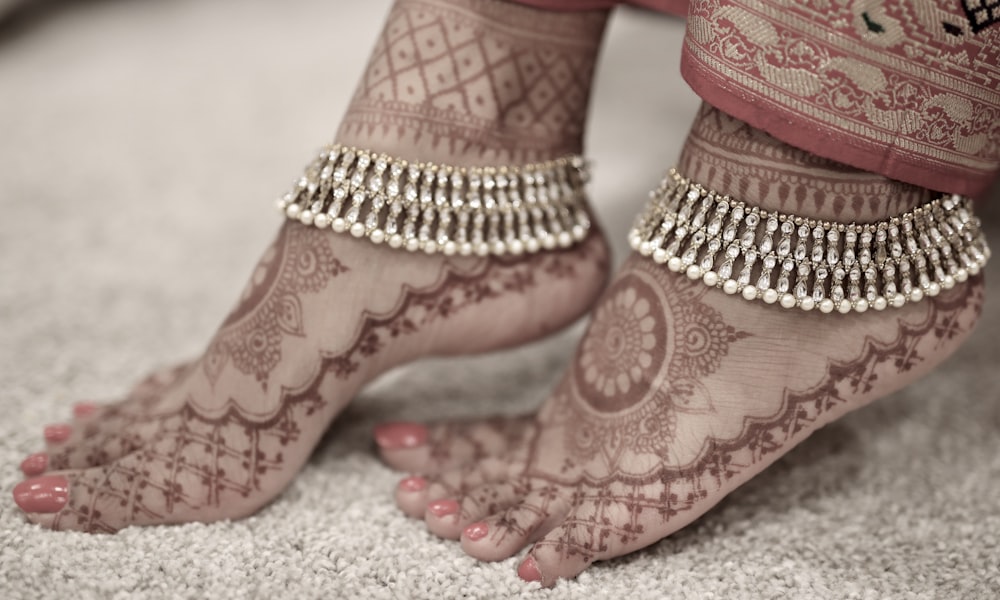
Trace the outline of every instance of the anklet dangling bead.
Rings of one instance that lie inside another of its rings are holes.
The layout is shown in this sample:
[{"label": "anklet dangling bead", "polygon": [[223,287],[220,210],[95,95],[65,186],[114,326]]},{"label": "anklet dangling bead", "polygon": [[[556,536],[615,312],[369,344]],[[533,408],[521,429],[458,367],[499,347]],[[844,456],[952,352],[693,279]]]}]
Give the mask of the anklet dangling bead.
[{"label": "anklet dangling bead", "polygon": [[880,310],[931,297],[978,273],[991,255],[978,219],[972,214],[972,200],[958,195],[944,195],[900,215],[873,223],[839,223],[763,210],[702,187],[671,169],[640,214],[628,238],[633,249],[674,271],[733,295],[808,311],[817,309],[823,313]]},{"label": "anklet dangling bead", "polygon": [[529,253],[569,246],[586,238],[591,225],[586,208],[585,185],[589,178],[585,159],[572,156],[535,164],[493,167],[458,167],[428,163],[415,163],[361,149],[334,144],[323,149],[288,194],[277,200],[277,206],[287,217],[315,227],[331,229],[410,251],[479,256]]}]

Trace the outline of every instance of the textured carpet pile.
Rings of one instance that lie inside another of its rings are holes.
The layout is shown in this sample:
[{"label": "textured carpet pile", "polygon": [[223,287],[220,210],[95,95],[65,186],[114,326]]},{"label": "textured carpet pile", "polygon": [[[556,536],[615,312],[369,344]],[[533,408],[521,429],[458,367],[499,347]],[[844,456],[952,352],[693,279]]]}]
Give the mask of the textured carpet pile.
[{"label": "textured carpet pile", "polygon": [[[994,259],[985,317],[971,341],[925,381],[825,428],[691,527],[641,553],[594,566],[576,580],[546,591],[515,578],[516,558],[493,564],[478,563],[397,512],[390,497],[397,476],[378,462],[369,444],[372,425],[387,418],[429,419],[527,411],[541,402],[571,353],[581,326],[523,349],[477,358],[429,361],[394,372],[365,392],[340,419],[294,484],[273,504],[246,521],[126,530],[112,537],[46,532],[25,522],[11,500],[21,458],[40,447],[42,426],[66,419],[75,399],[112,399],[149,368],[196,355],[220,321],[280,220],[269,207],[317,147],[331,138],[389,3],[361,2],[168,1],[106,2],[47,5],[0,27],[0,598],[626,598],[995,598],[1000,591],[1000,259]],[[588,141],[596,176],[592,196],[622,259],[626,226],[665,166],[674,160],[697,102],[677,74],[682,24],[633,12],[616,15],[601,68]],[[1000,213],[994,200],[988,213],[994,240],[1000,240]]]}]

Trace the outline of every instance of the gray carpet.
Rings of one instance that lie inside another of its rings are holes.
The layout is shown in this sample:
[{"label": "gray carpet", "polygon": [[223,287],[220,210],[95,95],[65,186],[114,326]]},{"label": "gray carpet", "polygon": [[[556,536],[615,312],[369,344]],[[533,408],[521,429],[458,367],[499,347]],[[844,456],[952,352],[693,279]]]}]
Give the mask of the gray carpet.
[{"label": "gray carpet", "polygon": [[[167,1],[127,2],[106,0],[34,10],[0,29],[0,536],[0,598],[584,598],[991,598],[1000,594],[1000,342],[1000,259],[989,266],[993,277],[985,318],[972,340],[943,367],[919,384],[824,429],[687,530],[638,554],[593,567],[578,579],[544,592],[515,578],[516,560],[481,565],[397,513],[390,496],[396,476],[374,458],[369,443],[371,426],[383,418],[421,418],[526,411],[540,402],[572,350],[580,326],[543,343],[490,357],[430,362],[397,372],[365,393],[342,418],[287,493],[260,514],[240,522],[127,530],[113,537],[49,533],[24,523],[10,498],[22,456],[39,448],[42,425],[65,418],[74,399],[112,398],[149,368],[197,354],[225,312],[279,221],[269,206],[315,149],[332,135],[388,2]],[[628,12],[616,17],[600,77],[589,147],[596,163],[598,209],[624,257],[622,239],[632,214],[675,154],[697,101],[676,75],[681,24]],[[993,240],[1000,240],[997,202],[991,207]]]}]

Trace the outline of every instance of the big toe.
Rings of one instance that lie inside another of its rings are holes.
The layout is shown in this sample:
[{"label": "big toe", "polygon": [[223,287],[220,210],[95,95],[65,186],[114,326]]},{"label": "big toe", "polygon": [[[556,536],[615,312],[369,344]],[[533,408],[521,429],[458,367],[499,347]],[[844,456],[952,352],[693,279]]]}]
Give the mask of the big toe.
[{"label": "big toe", "polygon": [[25,512],[49,515],[60,512],[67,504],[69,497],[69,481],[64,475],[44,475],[31,478],[20,483],[13,489],[14,502]]},{"label": "big toe", "polygon": [[25,512],[28,520],[53,530],[69,530],[96,533],[113,533],[132,524],[155,524],[168,522],[167,515],[161,510],[151,510],[152,504],[143,494],[152,495],[154,489],[146,478],[118,463],[101,467],[54,472],[23,481],[14,488],[14,499],[19,508]]},{"label": "big toe", "polygon": [[241,472],[236,466],[224,472],[211,458],[194,453],[184,454],[185,449],[203,449],[200,445],[187,443],[187,439],[174,437],[133,452],[101,466],[55,471],[21,482],[14,490],[14,500],[30,521],[55,530],[68,530],[110,534],[133,525],[154,525],[196,521],[205,522],[248,516],[274,498],[283,488],[285,479],[281,470],[267,477]]}]

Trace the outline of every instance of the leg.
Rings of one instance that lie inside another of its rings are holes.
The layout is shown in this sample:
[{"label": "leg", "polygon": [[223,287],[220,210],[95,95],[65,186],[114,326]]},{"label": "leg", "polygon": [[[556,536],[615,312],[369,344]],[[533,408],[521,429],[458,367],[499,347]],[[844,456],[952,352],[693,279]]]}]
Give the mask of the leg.
[{"label": "leg", "polygon": [[[606,280],[607,249],[597,231],[570,248],[517,256],[466,256],[407,252],[306,225],[288,221],[261,260],[236,305],[199,360],[148,379],[121,402],[100,408],[86,407],[73,425],[49,428],[47,452],[26,462],[25,471],[38,476],[15,487],[15,499],[31,520],[53,528],[111,532],[127,526],[234,518],[250,514],[274,498],[300,469],[322,433],[363,384],[390,367],[424,356],[478,352],[521,343],[567,325],[588,309]],[[488,0],[400,0],[393,8],[339,134],[339,142],[414,160],[465,166],[546,161],[580,149],[591,77],[606,13],[558,15]]]},{"label": "leg", "polygon": [[[690,523],[822,426],[908,384],[934,368],[960,345],[974,326],[982,307],[982,278],[973,277],[933,297],[894,309],[834,315],[745,301],[668,270],[649,256],[635,253],[623,264],[593,315],[592,321],[564,378],[521,436],[505,435],[498,425],[430,427],[427,438],[446,447],[413,447],[410,462],[429,475],[422,486],[410,483],[396,493],[403,510],[423,516],[431,532],[460,541],[465,552],[484,560],[501,560],[531,546],[519,570],[520,577],[552,585],[560,577],[574,577],[594,561],[624,555],[657,541]],[[764,209],[852,223],[879,220],[928,201],[932,193],[815,157],[784,144],[706,105],[697,118],[679,161],[682,171],[698,174],[705,186]],[[468,448],[495,448],[497,455],[482,460]]]}]

